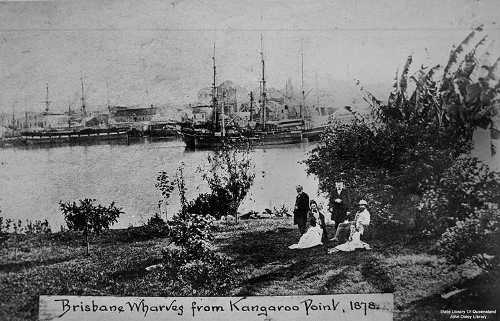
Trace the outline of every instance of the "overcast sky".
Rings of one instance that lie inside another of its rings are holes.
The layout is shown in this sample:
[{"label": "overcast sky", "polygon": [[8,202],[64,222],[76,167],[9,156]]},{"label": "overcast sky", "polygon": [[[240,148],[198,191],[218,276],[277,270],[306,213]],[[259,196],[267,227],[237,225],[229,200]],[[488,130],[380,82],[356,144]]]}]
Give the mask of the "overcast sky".
[{"label": "overcast sky", "polygon": [[107,92],[112,104],[179,104],[195,101],[198,89],[210,85],[212,45],[215,41],[219,80],[230,80],[249,88],[257,88],[260,75],[259,63],[260,33],[264,40],[268,85],[282,88],[287,78],[291,78],[295,86],[299,85],[301,38],[304,46],[305,87],[332,91],[337,97],[336,103],[348,102],[356,92],[352,78],[360,79],[365,84],[380,88],[389,87],[397,68],[403,64],[409,54],[415,55],[415,65],[444,63],[452,45],[461,41],[473,27],[483,24],[490,41],[484,49],[498,56],[500,35],[500,0],[404,1],[400,0],[318,1],[201,0],[147,1],[118,1],[0,2],[0,111],[23,110],[41,111],[45,92],[45,82],[49,83],[53,109],[66,109],[69,103],[78,104],[80,86],[79,79],[83,73],[88,90],[87,99],[90,107],[105,104]]}]

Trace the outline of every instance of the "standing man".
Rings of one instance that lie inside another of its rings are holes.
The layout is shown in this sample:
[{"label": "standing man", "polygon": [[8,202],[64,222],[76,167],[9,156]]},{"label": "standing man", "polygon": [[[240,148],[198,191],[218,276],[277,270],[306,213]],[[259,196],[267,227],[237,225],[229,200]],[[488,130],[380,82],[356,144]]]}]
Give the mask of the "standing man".
[{"label": "standing man", "polygon": [[[345,173],[339,173],[339,179],[335,183],[335,189],[330,193],[329,204],[329,208],[331,215],[331,220],[334,224],[334,233],[338,229],[339,225],[347,220],[350,213],[349,211],[351,206],[351,197],[350,192],[345,185],[344,181]],[[335,238],[331,240],[336,240]]]},{"label": "standing man", "polygon": [[296,188],[297,194],[294,211],[294,225],[298,225],[299,232],[302,236],[306,232],[307,216],[309,209],[309,196],[303,191],[303,187],[301,185],[297,185]]},{"label": "standing man", "polygon": [[[344,182],[344,178],[345,174],[340,172],[339,179],[335,183],[335,189],[330,193],[329,204],[329,208],[332,215],[332,220],[335,220],[335,216],[345,217],[346,213],[350,210],[351,204],[351,197],[350,192],[346,186]],[[343,204],[340,207],[339,204]],[[337,224],[340,222],[336,222],[336,226]]]}]

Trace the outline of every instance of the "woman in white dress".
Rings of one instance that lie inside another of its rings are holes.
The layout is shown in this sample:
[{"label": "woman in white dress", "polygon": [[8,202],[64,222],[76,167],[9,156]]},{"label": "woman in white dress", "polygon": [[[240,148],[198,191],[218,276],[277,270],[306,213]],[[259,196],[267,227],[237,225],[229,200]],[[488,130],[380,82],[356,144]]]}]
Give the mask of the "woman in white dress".
[{"label": "woman in white dress", "polygon": [[365,229],[370,223],[370,214],[367,209],[367,203],[364,199],[359,202],[359,209],[355,217],[354,221],[351,222],[350,231],[350,236],[348,241],[344,243],[337,246],[329,251],[329,253],[334,253],[340,251],[348,252],[349,251],[353,251],[360,248],[367,249],[371,249],[368,244],[360,240],[361,235],[363,235]]},{"label": "woman in white dress", "polygon": [[315,246],[320,245],[327,239],[326,232],[326,227],[324,215],[319,211],[317,204],[314,200],[310,200],[310,210],[308,214],[308,218],[310,223],[310,227],[301,237],[298,243],[292,245],[288,247],[291,249],[299,249],[310,248]]}]

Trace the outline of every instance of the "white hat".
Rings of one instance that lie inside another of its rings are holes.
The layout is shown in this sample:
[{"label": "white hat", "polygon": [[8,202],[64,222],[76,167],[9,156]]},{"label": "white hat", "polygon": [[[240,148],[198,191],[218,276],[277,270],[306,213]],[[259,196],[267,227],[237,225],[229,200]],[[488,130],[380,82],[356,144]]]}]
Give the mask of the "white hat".
[{"label": "white hat", "polygon": [[339,198],[338,198],[336,199],[335,200],[336,203],[340,203],[343,201]]},{"label": "white hat", "polygon": [[368,205],[367,201],[365,200],[360,200],[358,204],[361,205]]}]

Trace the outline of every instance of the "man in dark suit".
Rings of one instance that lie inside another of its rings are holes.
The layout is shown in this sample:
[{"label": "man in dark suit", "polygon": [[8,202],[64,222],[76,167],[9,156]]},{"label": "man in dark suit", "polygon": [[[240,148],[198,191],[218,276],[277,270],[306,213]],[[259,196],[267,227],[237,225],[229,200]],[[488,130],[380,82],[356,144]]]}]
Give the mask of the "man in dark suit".
[{"label": "man in dark suit", "polygon": [[331,215],[331,220],[334,221],[334,232],[338,228],[339,224],[344,222],[348,217],[349,212],[351,205],[351,195],[349,189],[345,185],[343,179],[344,174],[341,172],[339,180],[335,182],[335,187],[330,194],[329,203],[329,208]]},{"label": "man in dark suit", "polygon": [[297,194],[294,211],[294,225],[298,225],[299,232],[302,236],[306,232],[307,224],[307,215],[309,211],[309,196],[303,191],[303,187],[299,184],[296,188]]}]

